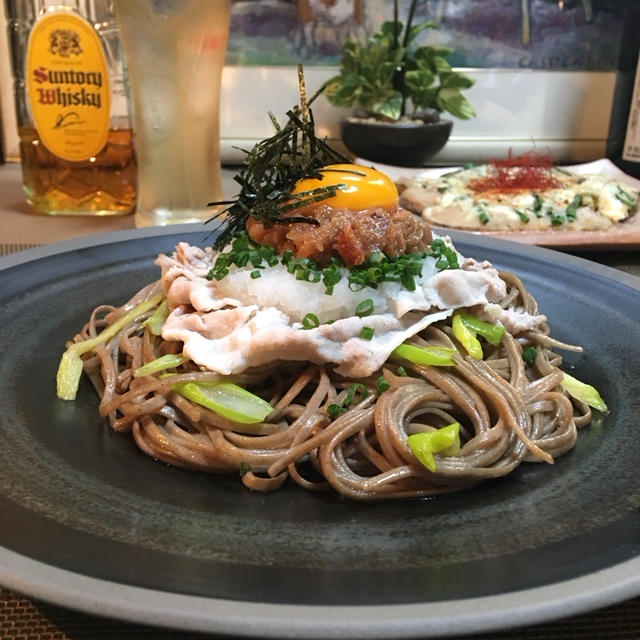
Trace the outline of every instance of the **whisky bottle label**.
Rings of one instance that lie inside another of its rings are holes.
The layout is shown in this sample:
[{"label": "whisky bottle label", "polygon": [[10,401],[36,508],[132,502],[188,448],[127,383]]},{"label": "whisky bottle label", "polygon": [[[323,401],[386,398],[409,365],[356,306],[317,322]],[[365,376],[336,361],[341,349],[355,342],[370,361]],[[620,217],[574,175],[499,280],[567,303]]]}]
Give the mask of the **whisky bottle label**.
[{"label": "whisky bottle label", "polygon": [[106,144],[110,119],[110,87],[107,63],[100,39],[91,25],[83,18],[70,12],[65,11],[48,14],[36,22],[29,37],[26,64],[26,84],[33,121],[42,142],[50,152],[63,159],[71,161],[86,161],[98,154]]}]

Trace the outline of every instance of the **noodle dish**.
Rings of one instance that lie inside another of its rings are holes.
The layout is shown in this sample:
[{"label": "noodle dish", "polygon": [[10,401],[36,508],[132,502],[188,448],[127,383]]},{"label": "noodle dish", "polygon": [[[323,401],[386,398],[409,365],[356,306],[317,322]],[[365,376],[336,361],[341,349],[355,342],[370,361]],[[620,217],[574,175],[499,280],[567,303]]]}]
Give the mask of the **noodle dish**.
[{"label": "noodle dish", "polygon": [[67,345],[57,372],[58,397],[73,401],[83,371],[99,393],[99,412],[115,431],[130,433],[141,451],[163,463],[214,474],[235,474],[248,489],[270,492],[291,481],[308,490],[333,490],[348,498],[369,501],[427,496],[465,489],[485,480],[505,476],[524,463],[549,464],[575,446],[579,429],[591,421],[592,411],[608,411],[596,388],[562,371],[562,351],[583,349],[554,340],[544,312],[516,275],[498,271],[492,264],[461,255],[447,236],[433,235],[428,221],[400,206],[398,190],[388,177],[371,167],[353,164],[314,135],[313,114],[302,93],[302,104],[289,112],[285,125],[276,124],[276,134],[250,150],[236,179],[241,189],[235,200],[215,204],[224,207],[209,247],[179,243],[172,253],[157,256],[158,276],[118,307],[107,301],[90,313],[87,323]]}]

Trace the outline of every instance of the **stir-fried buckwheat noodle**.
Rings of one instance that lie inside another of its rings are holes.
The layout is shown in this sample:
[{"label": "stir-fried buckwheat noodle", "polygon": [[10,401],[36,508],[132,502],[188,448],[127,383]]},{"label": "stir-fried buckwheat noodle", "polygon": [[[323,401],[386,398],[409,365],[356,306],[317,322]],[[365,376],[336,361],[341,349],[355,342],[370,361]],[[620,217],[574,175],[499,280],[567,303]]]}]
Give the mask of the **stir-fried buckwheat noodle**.
[{"label": "stir-fried buckwheat noodle", "polygon": [[[167,353],[179,353],[183,345],[154,336],[143,324],[151,311],[129,324],[114,338],[85,355],[84,368],[100,396],[100,412],[117,432],[131,432],[140,449],[154,458],[176,466],[205,472],[239,474],[246,488],[267,492],[279,488],[288,477],[308,490],[332,489],[352,499],[365,500],[418,497],[460,490],[489,478],[504,476],[524,462],[551,461],[575,446],[577,428],[591,421],[589,406],[570,399],[561,386],[561,358],[553,348],[581,350],[551,339],[547,324],[515,338],[507,332],[497,348],[486,344],[484,360],[475,360],[459,351],[452,367],[431,367],[402,362],[408,375],[398,375],[398,365],[389,363],[369,379],[356,381],[367,385],[368,395],[360,394],[350,409],[335,419],[327,416],[327,406],[342,401],[353,381],[336,375],[330,366],[295,362],[278,362],[229,378],[202,370],[189,360],[167,377],[133,377],[135,369]],[[262,397],[276,407],[264,423],[246,425],[232,422],[170,390],[176,382],[230,379]],[[407,442],[407,435],[456,422],[460,423],[461,448],[458,455],[437,455],[437,472],[432,472],[417,461]],[[159,281],[144,288],[122,307],[99,306],[75,340],[88,340],[140,302],[161,292]],[[502,307],[537,314],[537,303],[514,274],[501,273],[508,286]],[[411,341],[419,345],[455,346],[450,319],[431,326]],[[533,366],[525,366],[521,350],[530,344],[538,348]],[[392,387],[377,395],[376,379],[383,374]]]}]

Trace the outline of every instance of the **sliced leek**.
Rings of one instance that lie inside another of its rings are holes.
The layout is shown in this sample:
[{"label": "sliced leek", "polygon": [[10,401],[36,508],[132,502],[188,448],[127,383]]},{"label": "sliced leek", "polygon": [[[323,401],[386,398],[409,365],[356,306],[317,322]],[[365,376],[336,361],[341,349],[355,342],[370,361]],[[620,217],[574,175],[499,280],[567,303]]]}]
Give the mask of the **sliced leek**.
[{"label": "sliced leek", "polygon": [[164,297],[160,294],[137,305],[94,338],[72,344],[62,355],[57,374],[57,396],[63,400],[71,400],[75,399],[84,364],[80,356],[90,351],[97,346],[108,341],[136,318],[157,306]]}]

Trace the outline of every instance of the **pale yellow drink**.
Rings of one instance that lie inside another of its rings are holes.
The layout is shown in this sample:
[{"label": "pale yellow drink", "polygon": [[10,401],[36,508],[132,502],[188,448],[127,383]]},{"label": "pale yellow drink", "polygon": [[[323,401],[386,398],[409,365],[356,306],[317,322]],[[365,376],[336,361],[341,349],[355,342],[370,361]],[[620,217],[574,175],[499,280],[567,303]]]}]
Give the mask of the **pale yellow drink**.
[{"label": "pale yellow drink", "polygon": [[160,225],[200,221],[210,218],[213,212],[206,203],[222,199],[219,145],[219,116],[220,84],[226,49],[230,12],[230,0],[115,0],[116,14],[124,46],[133,103],[135,149],[138,157],[139,184],[138,205],[135,216],[136,226]]}]

